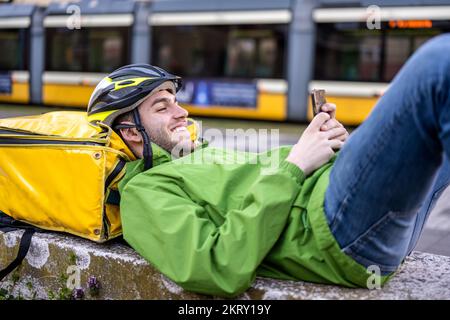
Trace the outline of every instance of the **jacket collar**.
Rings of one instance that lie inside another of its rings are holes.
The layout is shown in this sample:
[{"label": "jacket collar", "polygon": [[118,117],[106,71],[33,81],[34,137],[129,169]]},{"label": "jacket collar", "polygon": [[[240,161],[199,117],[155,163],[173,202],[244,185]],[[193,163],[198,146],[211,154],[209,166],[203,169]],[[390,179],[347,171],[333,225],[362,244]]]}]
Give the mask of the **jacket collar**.
[{"label": "jacket collar", "polygon": [[[144,159],[138,159],[138,160],[127,162],[126,167],[126,172],[124,177],[119,183],[119,189],[121,190],[128,182],[130,180],[136,175],[144,171]],[[170,153],[155,143],[151,142],[152,149],[153,155],[153,168],[162,164],[167,163],[172,161],[173,159]],[[208,146],[208,141],[202,140],[200,145],[192,152],[195,152],[200,149],[202,149]]]}]

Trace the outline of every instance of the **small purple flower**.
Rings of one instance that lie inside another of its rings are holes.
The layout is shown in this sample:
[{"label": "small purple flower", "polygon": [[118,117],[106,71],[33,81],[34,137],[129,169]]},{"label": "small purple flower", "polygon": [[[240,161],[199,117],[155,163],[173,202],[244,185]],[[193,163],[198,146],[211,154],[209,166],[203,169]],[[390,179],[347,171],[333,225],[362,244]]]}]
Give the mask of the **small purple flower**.
[{"label": "small purple flower", "polygon": [[72,294],[72,298],[75,300],[79,300],[83,299],[84,295],[84,290],[80,288],[75,288],[74,290],[73,288]]},{"label": "small purple flower", "polygon": [[98,280],[95,276],[90,276],[88,280],[88,287],[91,295],[98,295],[100,287],[100,284]]}]

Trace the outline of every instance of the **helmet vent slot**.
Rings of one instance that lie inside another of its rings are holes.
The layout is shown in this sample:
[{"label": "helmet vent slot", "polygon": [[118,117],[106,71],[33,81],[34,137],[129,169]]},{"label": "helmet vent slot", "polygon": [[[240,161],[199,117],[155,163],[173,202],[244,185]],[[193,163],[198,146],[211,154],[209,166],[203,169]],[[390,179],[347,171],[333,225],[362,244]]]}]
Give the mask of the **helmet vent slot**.
[{"label": "helmet vent slot", "polygon": [[127,80],[122,82],[121,82],[117,85],[122,85],[120,86],[125,85],[132,84],[135,82],[132,80]]}]

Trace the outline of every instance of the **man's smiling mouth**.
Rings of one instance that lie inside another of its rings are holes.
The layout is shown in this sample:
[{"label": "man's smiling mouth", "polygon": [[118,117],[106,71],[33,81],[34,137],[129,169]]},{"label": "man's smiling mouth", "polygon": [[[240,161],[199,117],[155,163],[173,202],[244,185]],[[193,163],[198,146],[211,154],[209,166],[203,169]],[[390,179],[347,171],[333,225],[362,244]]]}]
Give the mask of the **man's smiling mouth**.
[{"label": "man's smiling mouth", "polygon": [[178,132],[187,131],[187,129],[186,125],[180,125],[176,127],[172,129],[171,128],[171,132]]}]

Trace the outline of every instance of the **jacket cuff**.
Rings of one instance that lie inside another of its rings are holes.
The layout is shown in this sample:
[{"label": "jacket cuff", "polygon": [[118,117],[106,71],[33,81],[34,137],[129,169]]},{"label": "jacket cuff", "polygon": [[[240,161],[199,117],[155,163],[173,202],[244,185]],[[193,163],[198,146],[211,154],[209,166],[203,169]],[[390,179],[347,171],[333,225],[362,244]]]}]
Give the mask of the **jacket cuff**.
[{"label": "jacket cuff", "polygon": [[295,179],[299,185],[302,185],[306,177],[305,176],[304,172],[296,165],[292,163],[285,160],[283,160],[280,165],[280,169],[284,170],[290,173],[293,178],[295,178]]}]

